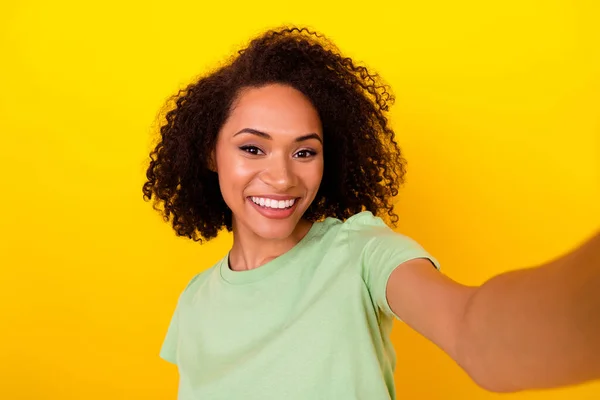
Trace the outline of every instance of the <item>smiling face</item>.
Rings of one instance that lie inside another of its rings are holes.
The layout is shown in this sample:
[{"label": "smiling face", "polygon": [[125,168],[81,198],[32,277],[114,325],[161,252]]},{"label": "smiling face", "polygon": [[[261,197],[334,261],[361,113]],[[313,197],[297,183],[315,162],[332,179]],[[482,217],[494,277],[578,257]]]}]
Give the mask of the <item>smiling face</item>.
[{"label": "smiling face", "polygon": [[229,117],[219,132],[215,152],[216,170],[218,174],[221,192],[226,203],[232,211],[234,233],[244,231],[265,239],[286,239],[293,233],[306,210],[315,198],[323,175],[323,133],[318,113],[307,98],[302,93],[291,87],[277,84],[273,84],[257,88],[248,88],[242,91],[234,105]]}]

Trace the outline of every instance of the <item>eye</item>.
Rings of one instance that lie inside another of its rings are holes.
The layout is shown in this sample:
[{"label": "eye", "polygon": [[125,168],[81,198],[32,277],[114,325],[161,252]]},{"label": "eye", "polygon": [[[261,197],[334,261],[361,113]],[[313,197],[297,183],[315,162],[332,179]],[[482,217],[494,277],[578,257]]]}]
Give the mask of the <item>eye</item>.
[{"label": "eye", "polygon": [[250,145],[244,145],[246,146],[242,146],[239,148],[243,151],[253,155],[257,155],[264,154],[258,147]]},{"label": "eye", "polygon": [[307,158],[316,155],[316,152],[311,150],[304,149],[299,151],[295,154],[295,157],[300,158]]}]

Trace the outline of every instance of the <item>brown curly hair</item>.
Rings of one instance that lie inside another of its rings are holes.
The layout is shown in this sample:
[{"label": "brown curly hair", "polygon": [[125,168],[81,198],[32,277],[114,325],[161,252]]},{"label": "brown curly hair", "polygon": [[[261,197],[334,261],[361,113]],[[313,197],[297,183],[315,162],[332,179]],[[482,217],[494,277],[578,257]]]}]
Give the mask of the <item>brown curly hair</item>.
[{"label": "brown curly hair", "polygon": [[228,117],[232,104],[242,88],[263,86],[272,83],[286,84],[300,91],[312,102],[321,119],[324,139],[324,175],[316,197],[302,217],[312,221],[331,216],[343,220],[366,209],[376,215],[389,216],[393,225],[399,220],[393,209],[392,199],[404,181],[406,163],[396,142],[386,114],[394,99],[388,86],[383,84],[379,76],[354,63],[352,59],[341,55],[336,46],[322,35],[304,28],[285,27],[267,32],[253,40],[223,65],[170,97],[166,104],[165,123],[161,126],[158,144],[152,151],[143,189],[144,200],[149,201],[154,196],[153,208],[161,213],[166,222],[172,217],[172,225],[177,235],[201,242],[215,237],[222,228],[232,231],[232,213],[221,196],[217,174],[208,167],[220,129]]}]

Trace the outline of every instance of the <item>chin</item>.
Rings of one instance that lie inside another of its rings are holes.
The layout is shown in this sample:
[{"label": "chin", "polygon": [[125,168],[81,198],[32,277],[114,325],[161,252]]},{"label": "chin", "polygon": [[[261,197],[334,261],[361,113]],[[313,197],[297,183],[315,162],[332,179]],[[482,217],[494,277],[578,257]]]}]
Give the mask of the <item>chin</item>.
[{"label": "chin", "polygon": [[270,240],[281,240],[286,239],[294,233],[297,223],[297,221],[287,220],[281,221],[283,220],[275,220],[271,221],[265,221],[255,228],[253,230],[256,235],[262,238]]}]

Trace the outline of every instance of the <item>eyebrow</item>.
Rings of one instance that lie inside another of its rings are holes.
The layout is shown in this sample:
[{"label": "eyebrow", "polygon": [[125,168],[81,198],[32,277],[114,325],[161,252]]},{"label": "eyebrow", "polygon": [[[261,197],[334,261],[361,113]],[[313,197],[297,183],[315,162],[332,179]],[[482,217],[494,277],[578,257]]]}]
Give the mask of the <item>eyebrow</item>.
[{"label": "eyebrow", "polygon": [[[243,133],[247,133],[255,135],[272,141],[272,137],[268,134],[264,132],[255,129],[249,128],[244,128],[233,135],[234,137],[238,135]],[[298,137],[293,141],[300,142],[311,139],[316,139],[323,144],[321,137],[316,133],[312,133]]]}]

